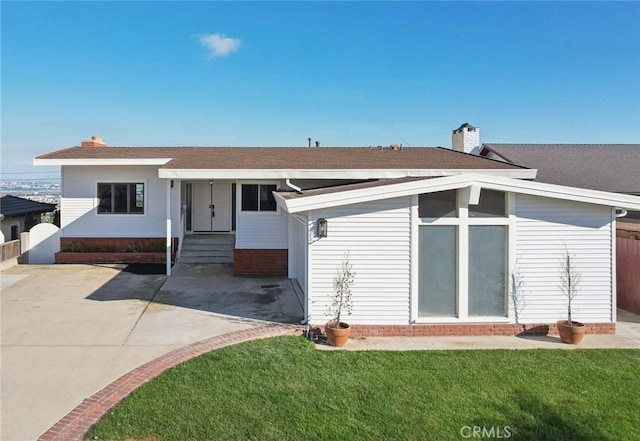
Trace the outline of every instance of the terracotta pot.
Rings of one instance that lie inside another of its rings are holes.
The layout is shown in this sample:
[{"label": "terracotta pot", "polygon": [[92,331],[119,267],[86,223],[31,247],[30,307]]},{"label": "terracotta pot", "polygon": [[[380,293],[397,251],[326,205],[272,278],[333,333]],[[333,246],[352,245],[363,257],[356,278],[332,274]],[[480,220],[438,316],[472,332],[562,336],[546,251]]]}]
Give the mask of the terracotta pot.
[{"label": "terracotta pot", "polygon": [[325,331],[327,338],[328,343],[333,346],[339,347],[344,346],[347,342],[348,337],[350,333],[350,326],[346,323],[340,322],[338,327],[335,321],[330,321],[325,324]]},{"label": "terracotta pot", "polygon": [[557,328],[562,342],[569,344],[579,344],[582,342],[586,329],[585,325],[579,322],[573,321],[571,325],[568,325],[568,320],[560,320],[555,323]]}]

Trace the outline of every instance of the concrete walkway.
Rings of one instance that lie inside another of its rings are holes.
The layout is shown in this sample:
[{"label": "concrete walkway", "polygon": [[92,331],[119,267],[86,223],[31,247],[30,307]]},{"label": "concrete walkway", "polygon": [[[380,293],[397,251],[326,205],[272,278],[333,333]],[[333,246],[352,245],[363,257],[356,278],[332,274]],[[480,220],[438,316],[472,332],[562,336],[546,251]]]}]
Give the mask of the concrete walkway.
[{"label": "concrete walkway", "polygon": [[1,294],[1,412],[0,440],[5,441],[33,441],[86,398],[133,369],[169,352],[208,338],[263,326],[272,321],[295,322],[301,319],[303,310],[288,279],[234,279],[226,267],[188,266],[175,268],[175,276],[169,279],[162,275],[128,273],[115,266],[65,265],[40,266],[24,265],[0,272]]},{"label": "concrete walkway", "polygon": [[321,350],[347,350],[352,351],[375,350],[440,350],[505,349],[517,350],[534,349],[609,349],[613,348],[632,349],[640,349],[640,316],[623,310],[617,310],[617,316],[616,335],[586,335],[580,345],[563,344],[557,336],[463,336],[429,337],[374,337],[350,339],[345,347],[337,348],[319,343],[316,347]]}]

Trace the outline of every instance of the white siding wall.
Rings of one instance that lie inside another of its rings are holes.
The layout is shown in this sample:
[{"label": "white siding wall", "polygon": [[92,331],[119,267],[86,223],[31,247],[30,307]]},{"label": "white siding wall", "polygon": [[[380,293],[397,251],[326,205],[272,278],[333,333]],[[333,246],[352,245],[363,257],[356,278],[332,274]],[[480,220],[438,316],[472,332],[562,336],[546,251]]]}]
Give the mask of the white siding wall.
[{"label": "white siding wall", "polygon": [[266,181],[238,181],[237,186],[237,205],[239,208],[236,229],[236,243],[235,247],[239,249],[288,249],[288,214],[278,207],[276,212],[244,212],[241,210],[242,204],[241,198],[242,190],[241,184],[246,183],[253,184],[257,183],[276,184],[280,186],[280,182]]},{"label": "white siding wall", "polygon": [[324,323],[330,318],[327,314],[333,292],[333,281],[345,254],[348,250],[356,275],[353,290],[353,315],[344,317],[344,321],[354,324],[408,324],[410,316],[410,196],[315,211],[311,213],[310,220],[313,226],[318,218],[328,219],[328,237],[320,239],[314,236],[309,247],[311,272],[309,276],[310,301],[309,320],[312,324]]},{"label": "white siding wall", "polygon": [[[166,233],[166,181],[159,179],[157,167],[114,167],[64,166],[62,176],[61,221],[62,235],[66,237],[164,237]],[[97,215],[97,186],[98,182],[110,183],[115,182],[143,182],[145,186],[145,215]],[[179,215],[179,182],[172,190],[172,213],[175,218]],[[174,235],[177,235],[177,227],[178,219],[173,219]]]},{"label": "white siding wall", "polygon": [[516,271],[520,274],[525,285],[524,290],[525,298],[520,318],[523,323],[550,322],[566,318],[566,299],[560,291],[560,262],[565,253],[565,246],[575,256],[575,265],[582,273],[581,288],[573,303],[573,319],[585,322],[609,322],[612,318],[613,261],[612,256],[612,210],[608,207],[517,194],[516,199],[517,229],[516,234]]},{"label": "white siding wall", "polygon": [[307,290],[307,259],[306,252],[309,239],[309,223],[305,221],[306,217],[289,215],[289,227],[290,231],[289,242],[289,278],[296,279],[302,291],[306,294]]},{"label": "white siding wall", "polygon": [[271,213],[249,213],[240,211],[237,219],[236,240],[236,248],[241,249],[288,249],[288,224],[287,215],[281,209],[277,214]]},{"label": "white siding wall", "polygon": [[19,217],[3,219],[0,224],[1,226],[0,228],[4,236],[4,242],[8,242],[11,241],[11,230],[13,226],[18,226],[18,240],[20,237],[20,233],[24,232],[25,228],[25,217]]}]

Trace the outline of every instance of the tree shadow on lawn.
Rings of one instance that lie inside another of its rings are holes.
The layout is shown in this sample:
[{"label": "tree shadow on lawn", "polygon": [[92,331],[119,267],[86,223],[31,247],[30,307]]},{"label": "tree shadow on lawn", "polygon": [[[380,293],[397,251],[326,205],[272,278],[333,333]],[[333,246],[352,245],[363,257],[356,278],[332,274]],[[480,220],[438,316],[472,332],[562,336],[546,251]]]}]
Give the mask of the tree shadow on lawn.
[{"label": "tree shadow on lawn", "polygon": [[[493,426],[494,433],[501,433],[504,439],[510,434],[509,438],[513,440],[564,441],[593,440],[613,440],[618,439],[613,435],[604,433],[585,415],[577,416],[572,406],[590,406],[586,403],[577,403],[570,397],[554,406],[544,402],[537,396],[527,391],[517,390],[511,395],[512,405],[496,404],[493,410],[503,414],[498,423],[494,417],[476,417],[472,423],[476,426],[490,431]],[[566,407],[566,413],[561,412]]]}]

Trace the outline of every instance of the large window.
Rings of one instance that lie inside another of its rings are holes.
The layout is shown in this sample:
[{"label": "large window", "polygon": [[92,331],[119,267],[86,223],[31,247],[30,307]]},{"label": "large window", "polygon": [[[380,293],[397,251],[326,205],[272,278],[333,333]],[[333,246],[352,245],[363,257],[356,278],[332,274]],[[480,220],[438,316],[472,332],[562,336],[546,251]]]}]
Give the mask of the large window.
[{"label": "large window", "polygon": [[276,211],[276,203],[272,192],[276,190],[277,186],[272,184],[242,184],[241,193],[242,199],[241,203],[242,211]]},{"label": "large window", "polygon": [[100,214],[144,214],[144,183],[97,183],[98,208],[97,212]]},{"label": "large window", "polygon": [[419,231],[419,316],[442,316],[455,317],[457,308],[456,301],[457,296],[456,281],[456,226],[420,226]]},{"label": "large window", "polygon": [[506,226],[486,226],[469,226],[469,233],[468,308],[468,316],[506,316],[505,286],[506,280],[505,266],[506,262],[506,253],[505,249],[506,241]]},{"label": "large window", "polygon": [[508,316],[507,287],[507,264],[508,224],[507,195],[503,192],[481,189],[479,204],[468,205],[470,194],[464,189],[418,195],[418,289],[417,316],[426,320],[457,318],[463,320],[486,317],[504,317]]}]

